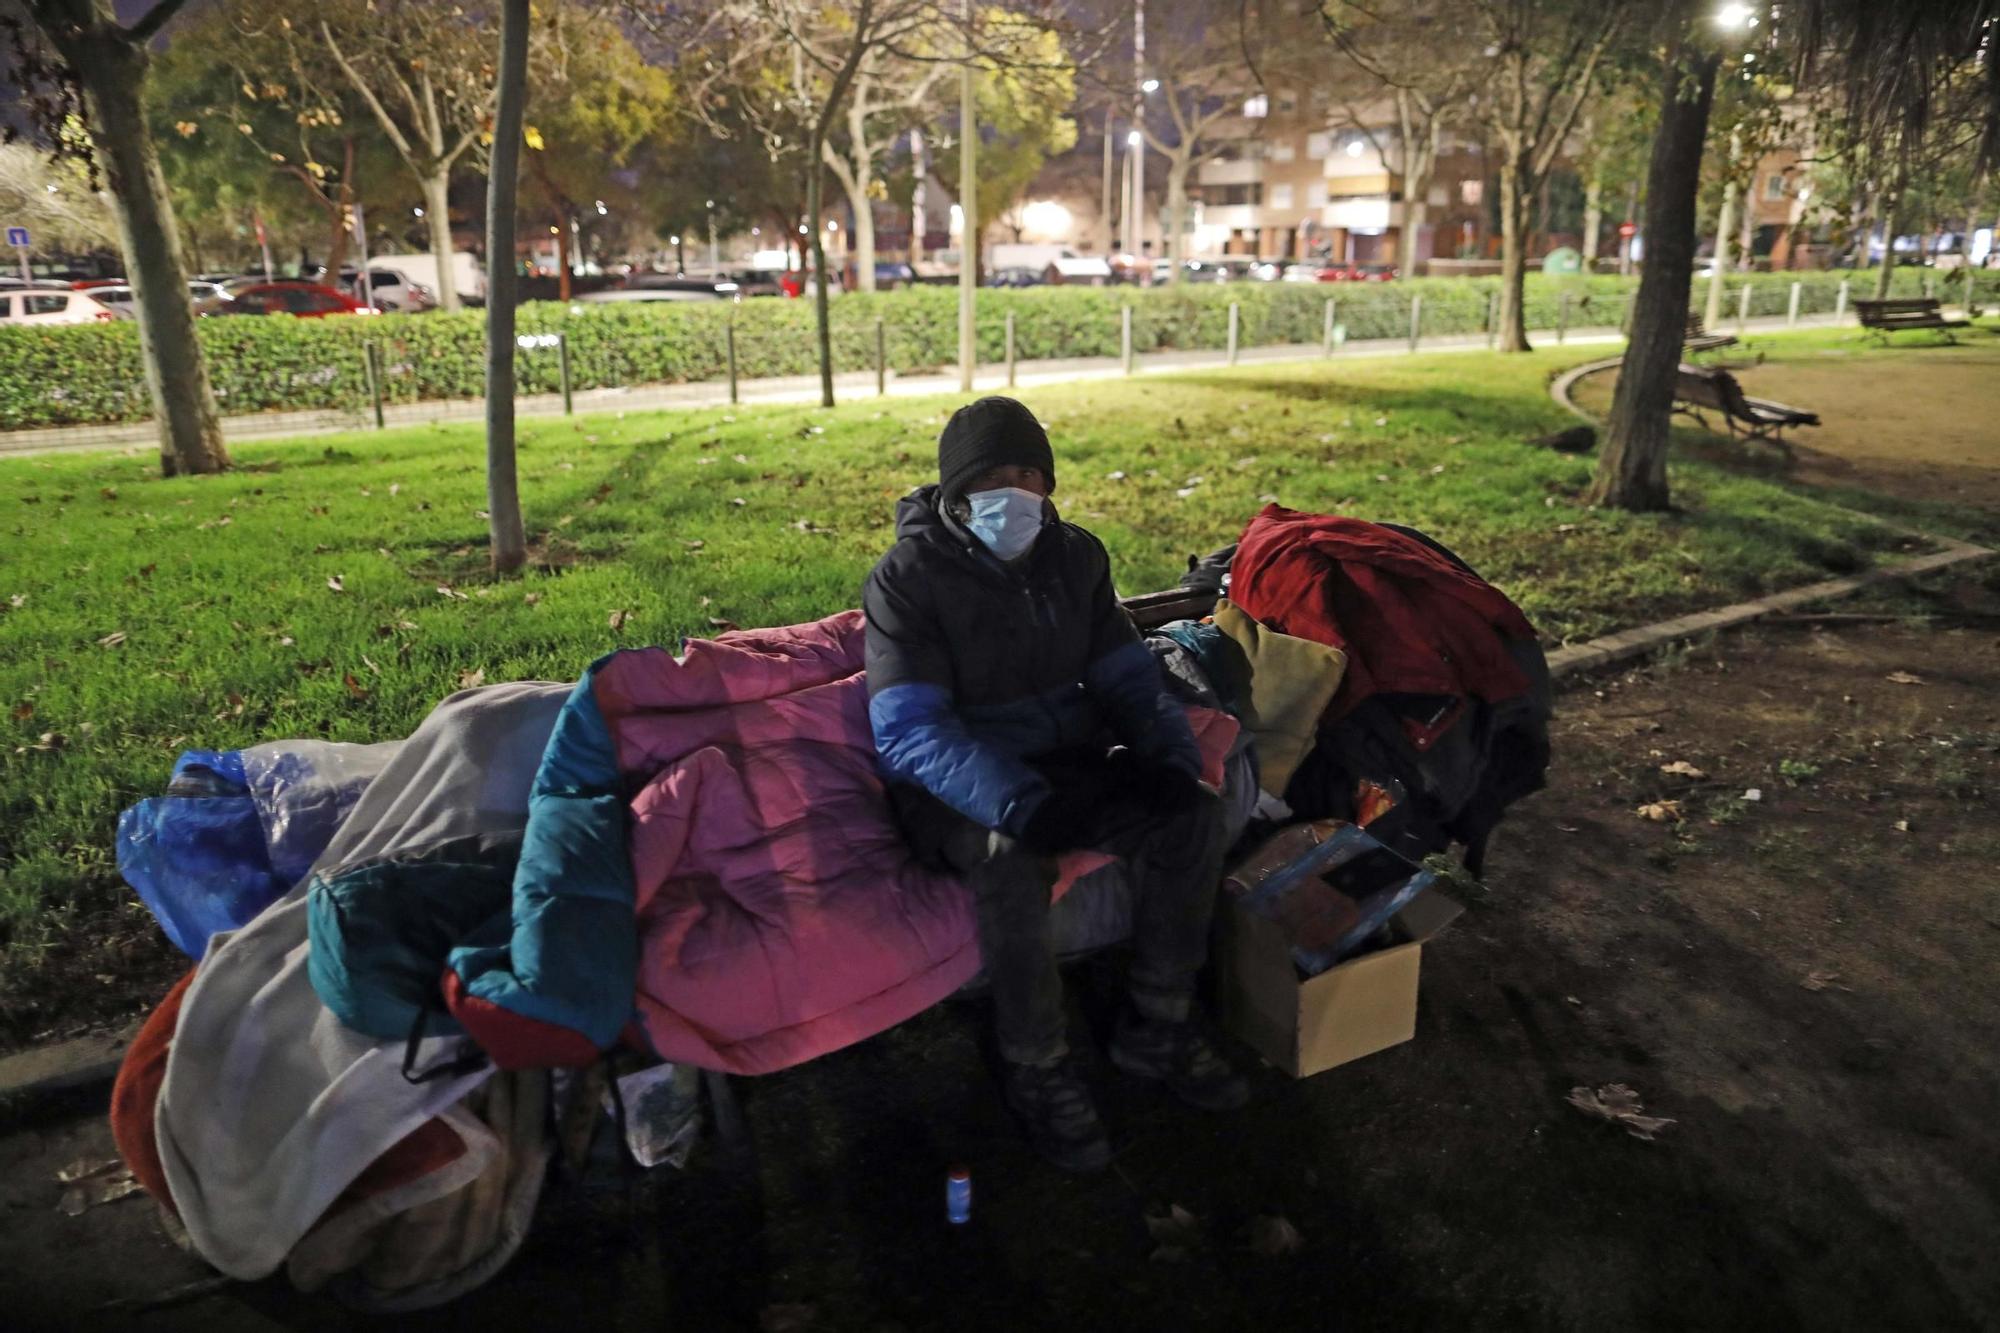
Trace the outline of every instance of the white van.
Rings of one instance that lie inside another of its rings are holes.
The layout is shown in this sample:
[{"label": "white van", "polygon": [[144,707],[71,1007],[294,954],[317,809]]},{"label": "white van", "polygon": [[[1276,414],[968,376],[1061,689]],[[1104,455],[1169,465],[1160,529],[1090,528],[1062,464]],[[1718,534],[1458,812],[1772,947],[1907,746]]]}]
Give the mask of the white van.
[{"label": "white van", "polygon": [[[436,257],[428,253],[370,255],[369,268],[397,270],[409,282],[422,285],[435,293],[441,293]],[[484,303],[487,293],[486,276],[477,259],[468,252],[454,251],[451,256],[451,268],[455,286],[462,300]]]}]

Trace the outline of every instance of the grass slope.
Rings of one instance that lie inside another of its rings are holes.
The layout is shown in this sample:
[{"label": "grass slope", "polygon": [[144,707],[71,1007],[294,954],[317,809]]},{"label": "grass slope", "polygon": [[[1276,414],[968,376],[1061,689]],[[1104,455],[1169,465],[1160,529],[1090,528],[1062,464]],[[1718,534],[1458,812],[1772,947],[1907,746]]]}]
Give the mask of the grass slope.
[{"label": "grass slope", "polygon": [[[519,471],[539,567],[520,580],[495,583],[484,574],[482,441],[477,426],[455,425],[242,446],[228,477],[161,480],[150,457],[97,455],[0,462],[0,512],[12,521],[0,570],[0,701],[9,731],[0,762],[0,1038],[12,1042],[91,1001],[69,991],[171,966],[148,917],[116,876],[111,840],[118,810],[161,787],[176,751],[291,737],[368,740],[404,735],[443,694],[480,679],[570,678],[607,650],[713,633],[719,623],[788,624],[854,605],[865,572],[889,542],[893,500],[934,473],[934,438],[953,400],[859,400],[831,411],[791,406],[524,421]],[[1410,523],[1435,533],[1519,601],[1551,640],[1590,635],[1863,565],[1895,537],[1857,514],[1702,460],[1682,462],[1674,478],[1682,514],[1638,517],[1580,506],[1591,463],[1521,443],[1568,420],[1545,396],[1552,371],[1593,354],[1574,348],[1509,359],[1468,355],[1259,368],[1024,391],[1056,441],[1062,511],[1103,537],[1127,593],[1171,585],[1189,554],[1230,542],[1263,499]]]}]

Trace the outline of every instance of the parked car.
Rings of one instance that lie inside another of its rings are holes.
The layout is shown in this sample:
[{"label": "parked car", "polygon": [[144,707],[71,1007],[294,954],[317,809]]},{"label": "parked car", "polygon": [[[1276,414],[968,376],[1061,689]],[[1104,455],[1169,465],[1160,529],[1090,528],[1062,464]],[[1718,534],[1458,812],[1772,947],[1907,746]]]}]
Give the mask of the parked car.
[{"label": "parked car", "polygon": [[602,290],[585,294],[574,299],[580,304],[595,304],[647,302],[718,301],[737,299],[734,284],[716,280],[678,279],[665,284]]},{"label": "parked car", "polygon": [[[816,275],[810,270],[787,270],[779,279],[781,291],[786,297],[814,297],[817,293]],[[843,283],[835,281],[829,289],[829,297],[841,295],[845,289]]]},{"label": "parked car", "polygon": [[986,286],[1004,288],[1022,288],[1043,285],[1044,279],[1042,270],[1021,266],[990,269],[986,278]]},{"label": "parked car", "polygon": [[1310,283],[1338,281],[1344,278],[1337,274],[1344,274],[1344,268],[1322,261],[1309,260],[1291,265],[1283,270],[1279,280],[1289,283]]},{"label": "parked car", "polygon": [[[87,289],[90,296],[113,311],[120,318],[136,317],[136,294],[130,284],[121,284],[97,286]],[[187,284],[190,303],[197,316],[212,313],[228,299],[228,292],[216,283],[191,279]]]},{"label": "parked car", "polygon": [[878,261],[875,265],[875,276],[877,288],[881,290],[891,290],[913,284],[916,279],[915,271],[908,262]]},{"label": "parked car", "polygon": [[[391,270],[401,275],[404,282],[422,285],[436,295],[441,293],[437,257],[426,254],[387,254],[371,256],[369,262],[370,271]],[[487,277],[476,257],[464,251],[454,251],[447,266],[461,300],[470,304],[482,304],[486,301]]]},{"label": "parked car", "polygon": [[35,278],[31,280],[24,280],[16,274],[0,274],[0,289],[21,289],[28,288],[66,290],[72,289],[73,284],[66,280],[50,278]]},{"label": "parked car", "polygon": [[[1232,275],[1224,265],[1213,261],[1195,260],[1183,260],[1182,265],[1182,282],[1206,283],[1228,282]],[[1172,261],[1165,259],[1154,260],[1153,280],[1156,285],[1164,284],[1170,280],[1172,272]]]},{"label": "parked car", "polygon": [[128,280],[123,277],[104,277],[74,280],[64,285],[74,290],[91,290],[116,286],[128,286]]},{"label": "parked car", "polygon": [[117,317],[111,309],[95,300],[89,293],[65,288],[31,287],[0,292],[0,323],[75,324],[113,320]]},{"label": "parked car", "polygon": [[253,285],[233,292],[215,313],[221,315],[288,315],[304,318],[314,318],[344,315],[373,315],[374,310],[340,291],[322,284],[299,281],[280,281]]}]

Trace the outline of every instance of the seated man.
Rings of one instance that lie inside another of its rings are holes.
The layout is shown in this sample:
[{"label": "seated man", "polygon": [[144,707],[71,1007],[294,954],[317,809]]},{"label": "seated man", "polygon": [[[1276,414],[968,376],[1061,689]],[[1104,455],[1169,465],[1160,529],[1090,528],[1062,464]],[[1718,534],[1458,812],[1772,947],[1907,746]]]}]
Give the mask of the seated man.
[{"label": "seated man", "polygon": [[897,540],[865,584],[866,658],[872,728],[904,830],[920,855],[960,872],[975,895],[979,943],[993,994],[1006,1097],[1039,1152],[1066,1170],[1099,1170],[1109,1162],[1109,1144],[1088,1090],[1066,1063],[1064,1000],[1049,927],[1057,853],[1084,847],[1115,853],[1125,861],[1134,891],[1136,956],[1129,979],[1131,1006],[1116,1026],[1109,1057],[1127,1073],[1164,1081],[1181,1099],[1204,1109],[1232,1109],[1247,1101],[1247,1086],[1190,1023],[1194,982],[1204,960],[1224,848],[1221,799],[1199,780],[1201,760],[1183,710],[1165,694],[1159,667],[1114,595],[1105,548],[1086,530],[1060,520],[1048,499],[1057,479],[1048,436],[1028,408],[1010,398],[987,397],[958,409],[939,437],[940,484],[919,488],[897,505]]}]

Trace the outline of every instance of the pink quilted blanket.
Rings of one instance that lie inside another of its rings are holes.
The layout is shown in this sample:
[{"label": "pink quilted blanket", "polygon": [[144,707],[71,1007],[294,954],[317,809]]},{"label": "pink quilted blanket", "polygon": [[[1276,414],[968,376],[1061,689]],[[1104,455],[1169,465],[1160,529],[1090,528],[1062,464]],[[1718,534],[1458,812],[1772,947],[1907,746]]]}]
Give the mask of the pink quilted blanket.
[{"label": "pink quilted blanket", "polygon": [[[951,994],[979,970],[970,899],[957,880],[927,871],[912,861],[891,818],[867,717],[861,612],[851,610],[813,624],[727,633],[716,640],[691,642],[680,660],[662,649],[620,653],[600,665],[595,694],[615,739],[619,766],[633,784],[630,837],[641,936],[636,1012],[645,1037],[661,1056],[735,1073],[763,1073],[799,1063],[884,1030]],[[1237,723],[1225,714],[1193,708],[1190,715],[1211,783],[1218,783]],[[1085,852],[1065,857],[1059,892],[1109,858]]]}]

